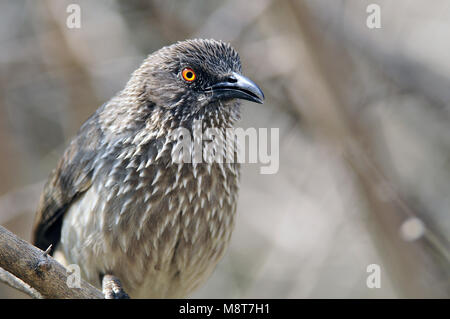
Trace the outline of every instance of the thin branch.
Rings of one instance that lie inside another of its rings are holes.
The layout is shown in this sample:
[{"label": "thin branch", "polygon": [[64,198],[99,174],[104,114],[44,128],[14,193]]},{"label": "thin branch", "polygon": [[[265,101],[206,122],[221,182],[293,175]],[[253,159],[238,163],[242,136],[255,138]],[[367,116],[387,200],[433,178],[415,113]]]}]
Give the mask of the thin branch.
[{"label": "thin branch", "polygon": [[18,290],[28,295],[33,298],[37,299],[41,299],[43,298],[41,294],[33,288],[18,278],[13,275],[2,268],[0,268],[0,282],[2,282],[13,288]]},{"label": "thin branch", "polygon": [[[71,288],[67,285],[68,275],[65,267],[52,258],[45,252],[33,246],[15,235],[0,225],[0,267],[20,279],[38,292],[44,298],[54,298],[58,299],[75,298],[86,298],[104,299],[103,293],[82,279],[80,281],[80,288]],[[0,276],[0,280],[10,285],[18,283],[17,279],[13,281],[9,275],[5,281],[4,276]]]}]

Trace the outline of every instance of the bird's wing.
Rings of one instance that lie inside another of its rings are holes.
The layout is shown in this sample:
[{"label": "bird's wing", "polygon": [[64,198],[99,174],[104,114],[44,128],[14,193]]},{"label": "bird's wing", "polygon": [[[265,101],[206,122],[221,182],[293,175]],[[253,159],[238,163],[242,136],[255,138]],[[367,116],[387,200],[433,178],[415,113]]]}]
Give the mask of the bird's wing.
[{"label": "bird's wing", "polygon": [[79,131],[77,135],[67,148],[57,167],[51,174],[45,186],[41,196],[37,212],[33,229],[32,240],[34,245],[44,250],[48,248],[51,243],[54,249],[60,240],[63,216],[73,202],[81,196],[88,190],[92,183],[93,163],[98,150],[101,145],[102,133],[98,120],[98,111],[86,121]]}]

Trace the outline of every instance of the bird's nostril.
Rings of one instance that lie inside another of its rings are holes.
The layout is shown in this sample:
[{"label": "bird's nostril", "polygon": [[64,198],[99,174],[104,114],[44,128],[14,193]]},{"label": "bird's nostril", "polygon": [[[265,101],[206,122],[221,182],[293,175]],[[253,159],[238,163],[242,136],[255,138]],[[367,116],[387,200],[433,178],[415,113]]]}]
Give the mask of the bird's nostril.
[{"label": "bird's nostril", "polygon": [[227,80],[229,83],[236,83],[238,81],[235,76],[232,75],[228,77]]}]

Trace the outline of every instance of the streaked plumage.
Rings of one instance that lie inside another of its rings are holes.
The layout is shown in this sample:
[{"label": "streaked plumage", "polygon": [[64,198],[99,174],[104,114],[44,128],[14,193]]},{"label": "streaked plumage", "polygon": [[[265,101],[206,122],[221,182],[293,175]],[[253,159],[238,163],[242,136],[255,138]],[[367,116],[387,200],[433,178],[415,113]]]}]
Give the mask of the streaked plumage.
[{"label": "streaked plumage", "polygon": [[[195,120],[202,120],[203,128],[214,127],[224,132],[239,119],[240,108],[235,99],[219,98],[209,88],[231,74],[240,74],[241,66],[238,54],[228,44],[212,40],[189,40],[163,48],[149,56],[134,73],[124,89],[101,107],[87,120],[66,150],[55,171],[51,174],[40,201],[34,231],[34,243],[43,250],[52,244],[55,248],[55,256],[66,263],[79,265],[85,278],[99,288],[101,274],[111,273],[120,278],[126,292],[132,297],[185,297],[208,277],[225,251],[233,228],[239,181],[239,163],[175,163],[172,154],[175,142],[168,137],[177,128],[184,127],[193,133]],[[185,83],[180,77],[180,70],[187,65],[199,73],[195,83]]]}]

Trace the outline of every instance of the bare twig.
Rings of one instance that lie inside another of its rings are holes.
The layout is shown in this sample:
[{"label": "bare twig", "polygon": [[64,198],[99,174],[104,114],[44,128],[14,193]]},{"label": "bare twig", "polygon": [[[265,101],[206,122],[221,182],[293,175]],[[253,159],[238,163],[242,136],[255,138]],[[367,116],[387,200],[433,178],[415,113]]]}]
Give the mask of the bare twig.
[{"label": "bare twig", "polygon": [[13,288],[14,288],[28,295],[33,298],[37,299],[41,299],[43,298],[41,294],[33,288],[18,278],[13,275],[2,268],[0,268],[0,282],[2,282]]},{"label": "bare twig", "polygon": [[[44,298],[90,298],[101,299],[105,297],[100,291],[82,279],[80,281],[80,288],[69,288],[67,284],[68,276],[66,268],[51,257],[45,252],[33,246],[15,235],[1,226],[0,227],[0,267],[17,277],[37,291]],[[19,280],[13,280],[11,276],[0,276],[0,280],[10,285],[18,285]],[[22,289],[15,286],[13,287],[25,292],[22,284]]]}]

